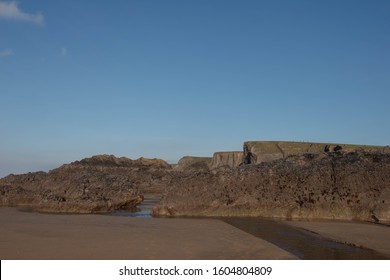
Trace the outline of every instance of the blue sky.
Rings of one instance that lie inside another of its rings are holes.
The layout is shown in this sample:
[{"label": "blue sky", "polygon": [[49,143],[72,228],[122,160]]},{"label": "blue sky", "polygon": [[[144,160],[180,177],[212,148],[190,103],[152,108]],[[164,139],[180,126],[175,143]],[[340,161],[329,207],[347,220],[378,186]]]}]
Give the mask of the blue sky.
[{"label": "blue sky", "polygon": [[325,1],[237,0],[175,0],[59,1],[30,0],[0,1],[0,175],[50,169],[71,161],[97,154],[111,154],[133,158],[143,157],[157,157],[173,162],[185,155],[209,156],[216,151],[241,150],[245,140],[276,140],[390,145],[390,32],[390,1],[329,0]]}]

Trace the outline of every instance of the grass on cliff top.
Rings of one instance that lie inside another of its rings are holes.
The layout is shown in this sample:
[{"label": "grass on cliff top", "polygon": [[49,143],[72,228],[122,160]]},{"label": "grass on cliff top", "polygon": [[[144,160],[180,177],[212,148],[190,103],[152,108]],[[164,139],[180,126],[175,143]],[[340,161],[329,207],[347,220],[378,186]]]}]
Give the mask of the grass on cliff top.
[{"label": "grass on cliff top", "polygon": [[265,153],[281,153],[292,154],[302,152],[309,152],[314,153],[323,152],[327,144],[331,149],[338,145],[342,147],[344,151],[345,150],[353,150],[357,149],[372,150],[381,149],[385,146],[376,146],[364,145],[348,144],[326,143],[300,142],[278,141],[249,141],[244,144],[251,150],[256,152]]}]

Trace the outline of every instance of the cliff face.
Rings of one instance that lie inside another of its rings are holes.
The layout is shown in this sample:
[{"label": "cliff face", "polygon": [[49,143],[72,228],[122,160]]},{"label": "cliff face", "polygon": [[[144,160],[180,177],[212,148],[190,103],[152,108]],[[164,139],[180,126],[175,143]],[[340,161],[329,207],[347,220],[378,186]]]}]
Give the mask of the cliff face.
[{"label": "cliff face", "polygon": [[212,158],[206,157],[202,157],[186,156],[180,159],[174,169],[178,171],[206,171],[224,167],[233,168],[238,166],[243,163],[243,152],[215,152]]},{"label": "cliff face", "polygon": [[242,164],[243,162],[243,152],[216,152],[214,154],[210,164],[210,169],[214,169],[222,167],[228,167],[233,168],[238,166]]},{"label": "cliff face", "polygon": [[161,193],[170,179],[170,165],[161,160],[147,159],[132,160],[125,158],[117,158],[113,156],[101,155],[64,165],[47,173],[43,172],[30,173],[21,175],[10,175],[0,180],[0,206],[25,206],[41,211],[54,212],[89,213],[113,211],[121,209],[130,209],[142,201],[142,194],[153,193]]},{"label": "cliff face", "polygon": [[275,141],[249,141],[244,143],[243,149],[244,151],[244,164],[257,164],[263,162],[267,162],[279,159],[285,158],[291,155],[297,155],[307,153],[317,154],[342,151],[345,152],[364,151],[369,152],[382,152],[388,148],[380,146],[349,145],[345,144],[320,143],[298,142]]},{"label": "cliff face", "polygon": [[189,171],[202,170],[204,171],[209,170],[209,166],[211,161],[211,157],[201,157],[187,156],[183,156],[178,162],[174,169],[178,171]]},{"label": "cliff face", "polygon": [[190,215],[223,216],[255,216],[289,218],[315,218],[377,220],[384,222],[390,222],[390,155],[382,153],[353,152],[349,153],[339,153],[294,155],[281,159],[256,165],[244,165],[237,168],[193,174],[187,174],[173,180],[167,189],[160,203],[154,210],[155,215],[169,216]]}]

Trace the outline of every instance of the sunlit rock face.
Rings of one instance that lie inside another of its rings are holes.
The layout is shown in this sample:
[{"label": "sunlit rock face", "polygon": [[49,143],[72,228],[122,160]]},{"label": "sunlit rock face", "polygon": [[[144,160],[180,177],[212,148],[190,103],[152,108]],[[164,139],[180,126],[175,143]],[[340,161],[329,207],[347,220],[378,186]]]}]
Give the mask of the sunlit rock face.
[{"label": "sunlit rock face", "polygon": [[253,164],[285,158],[291,155],[296,155],[308,153],[315,154],[319,154],[337,152],[353,152],[357,151],[376,152],[384,152],[388,151],[388,147],[380,146],[355,145],[345,144],[323,143],[298,142],[278,141],[246,141],[243,146],[243,162],[246,164]]},{"label": "sunlit rock face", "polygon": [[0,187],[1,197],[0,202],[2,206],[19,206],[28,207],[38,211],[51,212],[88,213],[106,212],[133,208],[142,201],[142,195],[148,193],[161,193],[170,179],[171,166],[161,159],[149,159],[141,158],[137,160],[132,160],[124,157],[118,158],[111,155],[99,155],[64,165],[48,172],[38,172],[19,175],[10,175],[0,180]]},{"label": "sunlit rock face", "polygon": [[0,206],[12,206],[27,207],[38,211],[76,213],[94,213],[133,209],[147,194],[162,195],[161,202],[153,209],[154,215],[165,216],[194,215],[199,216],[251,216],[274,217],[291,219],[301,218],[352,219],[390,223],[390,154],[389,147],[380,147],[334,144],[283,142],[245,142],[243,152],[216,152],[212,158],[202,157],[183,157],[174,168],[161,159],[151,159],[141,158],[136,160],[108,155],[100,155],[67,164],[48,172],[38,172],[19,175],[10,175],[0,180]]},{"label": "sunlit rock face", "polygon": [[274,217],[291,219],[296,218],[352,219],[385,222],[390,222],[390,153],[361,152],[340,152],[334,153],[309,153],[298,155],[291,155],[277,160],[253,164],[242,165],[238,168],[215,170],[210,172],[187,174],[172,181],[160,203],[154,210],[155,215],[177,216],[182,215],[231,216],[251,216]]},{"label": "sunlit rock face", "polygon": [[231,168],[240,166],[243,162],[243,152],[239,152],[235,151],[237,152],[218,152],[214,153],[210,166],[210,169],[214,169],[222,167],[229,167]]}]

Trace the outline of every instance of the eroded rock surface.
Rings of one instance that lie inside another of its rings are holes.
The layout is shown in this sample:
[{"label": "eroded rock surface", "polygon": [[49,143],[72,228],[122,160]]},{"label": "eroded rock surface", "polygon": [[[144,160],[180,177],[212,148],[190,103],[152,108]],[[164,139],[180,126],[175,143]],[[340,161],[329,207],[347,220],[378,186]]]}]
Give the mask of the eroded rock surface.
[{"label": "eroded rock surface", "polygon": [[386,222],[390,222],[390,154],[384,153],[352,152],[348,153],[338,152],[336,153],[319,153],[287,156],[283,159],[258,164],[244,165],[237,168],[207,172],[188,173],[176,176],[164,194],[160,203],[154,210],[154,215],[171,216],[187,215],[226,216],[255,216],[289,218],[311,218],[354,219]]},{"label": "eroded rock surface", "polygon": [[175,168],[160,159],[142,159],[134,160],[107,155],[96,156],[67,164],[48,172],[38,172],[19,175],[10,175],[0,180],[0,206],[25,206],[39,211],[56,212],[81,213],[107,212],[122,209],[130,209],[142,201],[143,195],[154,194],[163,194],[161,202],[153,210],[155,215],[166,216],[192,215],[219,216],[256,216],[288,218],[318,218],[367,220],[375,222],[390,222],[390,153],[388,147],[378,147],[343,145],[283,142],[245,142],[244,153],[237,152],[215,153],[213,158],[183,157]]},{"label": "eroded rock surface", "polygon": [[19,175],[10,175],[0,180],[0,206],[22,206],[31,208],[35,210],[50,212],[90,213],[114,211],[121,209],[130,209],[142,201],[142,195],[148,193],[161,193],[169,180],[170,165],[160,159],[144,159],[132,160],[124,157],[119,158],[109,155],[100,155],[67,164],[48,172],[38,172]]}]

